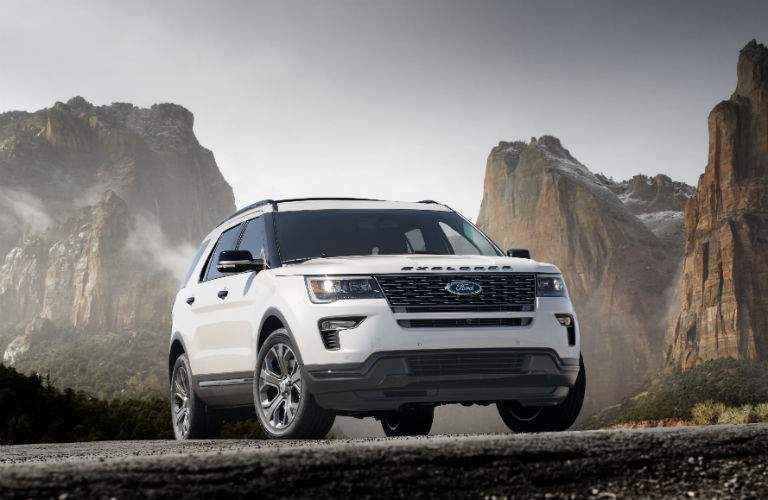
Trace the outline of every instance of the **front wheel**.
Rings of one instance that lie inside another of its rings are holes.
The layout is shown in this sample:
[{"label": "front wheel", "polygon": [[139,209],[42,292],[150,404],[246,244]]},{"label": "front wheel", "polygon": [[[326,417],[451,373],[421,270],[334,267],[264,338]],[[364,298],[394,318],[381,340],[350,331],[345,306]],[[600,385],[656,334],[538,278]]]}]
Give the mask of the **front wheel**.
[{"label": "front wheel", "polygon": [[434,415],[434,407],[416,407],[416,408],[390,412],[381,417],[381,422],[385,435],[389,437],[425,435],[429,434],[433,423]]},{"label": "front wheel", "polygon": [[270,335],[259,350],[254,376],[254,401],[257,415],[266,434],[271,438],[292,439],[317,439],[325,437],[335,420],[335,414],[319,406],[302,381],[301,369],[295,349],[286,329],[278,329]]},{"label": "front wheel", "polygon": [[563,402],[556,406],[538,407],[525,407],[516,402],[497,402],[497,409],[502,419],[509,429],[515,432],[527,433],[534,432],[549,432],[564,431],[571,427],[576,420],[581,410],[585,394],[586,384],[586,377],[583,359],[580,359],[580,370],[574,385]]}]

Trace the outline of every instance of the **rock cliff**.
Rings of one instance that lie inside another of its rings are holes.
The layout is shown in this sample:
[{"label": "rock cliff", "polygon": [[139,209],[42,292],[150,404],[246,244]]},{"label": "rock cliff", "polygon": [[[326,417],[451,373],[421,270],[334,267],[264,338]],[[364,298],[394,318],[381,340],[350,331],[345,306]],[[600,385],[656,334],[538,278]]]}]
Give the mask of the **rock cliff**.
[{"label": "rock cliff", "polygon": [[663,242],[631,212],[604,179],[595,175],[568,152],[555,137],[544,136],[529,142],[502,142],[492,150],[487,163],[483,195],[478,224],[503,246],[530,248],[533,258],[557,264],[563,271],[581,323],[583,352],[587,363],[591,401],[600,404],[615,401],[640,387],[643,380],[662,365],[664,321],[668,309],[665,299],[677,262]]},{"label": "rock cliff", "polygon": [[768,48],[753,40],[741,50],[738,61],[736,89],[731,98],[718,104],[709,114],[709,155],[704,174],[700,177],[697,190],[685,209],[686,240],[682,279],[679,285],[680,308],[669,331],[667,356],[671,364],[684,368],[691,367],[709,359],[724,357],[768,360]]},{"label": "rock cliff", "polygon": [[[122,103],[97,107],[78,97],[36,112],[11,112],[0,114],[0,327],[29,324],[42,318],[58,328],[98,334],[143,330],[166,336],[170,323],[170,307],[180,276],[201,236],[235,208],[232,190],[219,171],[211,152],[200,145],[193,132],[193,115],[175,104],[161,104],[145,109]],[[35,343],[17,338],[14,345],[33,352]]]},{"label": "rock cliff", "polygon": [[681,257],[684,247],[684,221],[683,208],[694,192],[694,188],[682,182],[675,181],[662,173],[655,176],[635,175],[629,180],[618,182],[614,182],[598,175],[601,181],[618,196],[631,213],[637,216],[669,249],[677,258]]}]

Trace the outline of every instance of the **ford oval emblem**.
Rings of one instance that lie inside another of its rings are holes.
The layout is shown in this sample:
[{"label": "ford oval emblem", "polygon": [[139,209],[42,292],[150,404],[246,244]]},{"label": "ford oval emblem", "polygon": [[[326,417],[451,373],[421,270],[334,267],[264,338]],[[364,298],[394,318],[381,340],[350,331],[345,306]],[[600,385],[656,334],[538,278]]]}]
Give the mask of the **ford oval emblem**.
[{"label": "ford oval emblem", "polygon": [[454,281],[447,284],[444,288],[450,293],[456,295],[464,296],[471,295],[475,295],[481,292],[482,288],[480,284],[474,282],[468,281]]}]

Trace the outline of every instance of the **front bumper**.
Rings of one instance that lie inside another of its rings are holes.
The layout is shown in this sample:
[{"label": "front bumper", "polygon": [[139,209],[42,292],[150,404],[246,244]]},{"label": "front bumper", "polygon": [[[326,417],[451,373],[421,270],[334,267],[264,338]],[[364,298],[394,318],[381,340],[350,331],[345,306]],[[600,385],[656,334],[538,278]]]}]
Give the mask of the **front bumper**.
[{"label": "front bumper", "polygon": [[[303,365],[363,364],[373,354],[380,352],[433,349],[451,349],[544,348],[554,350],[560,358],[578,358],[580,351],[580,335],[577,317],[568,297],[537,297],[534,312],[394,312],[385,299],[341,300],[327,304],[310,304],[303,277],[285,277],[281,283],[283,290],[280,296],[290,300],[276,307],[282,313],[299,349]],[[438,320],[491,319],[505,319],[524,318],[532,321],[524,326],[500,327],[457,327],[411,328],[405,327],[399,322],[417,320]],[[339,349],[329,350],[324,346],[318,326],[319,321],[328,318],[353,316],[366,318],[357,328],[339,331]],[[572,314],[576,320],[576,343],[569,343],[566,328],[558,323],[555,314]]]},{"label": "front bumper", "polygon": [[343,413],[366,413],[394,410],[410,404],[485,403],[514,400],[529,406],[556,405],[563,401],[574,384],[579,371],[579,358],[561,358],[553,349],[453,349],[376,352],[361,363],[326,365],[305,365],[302,370],[305,384],[320,406]]}]

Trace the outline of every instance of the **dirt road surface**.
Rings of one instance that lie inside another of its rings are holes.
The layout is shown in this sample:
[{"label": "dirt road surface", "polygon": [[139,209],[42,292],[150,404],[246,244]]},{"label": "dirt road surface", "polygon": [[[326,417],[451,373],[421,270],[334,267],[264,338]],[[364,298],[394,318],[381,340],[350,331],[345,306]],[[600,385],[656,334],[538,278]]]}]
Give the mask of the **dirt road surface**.
[{"label": "dirt road surface", "polygon": [[286,498],[470,497],[475,498],[619,498],[623,497],[734,498],[768,498],[768,425],[748,425],[639,430],[593,431],[527,435],[445,435],[415,438],[309,441],[156,441],[0,446],[0,496],[7,498],[49,497],[58,499],[85,498],[184,497],[188,498],[241,497]]}]

